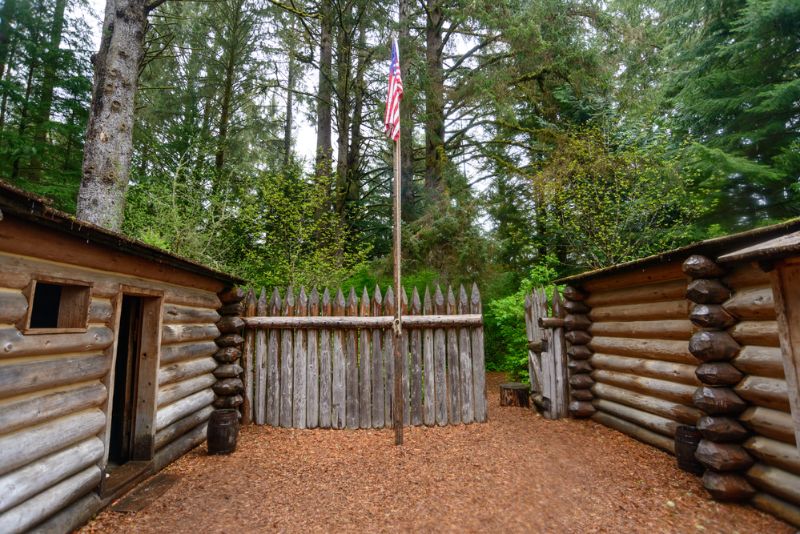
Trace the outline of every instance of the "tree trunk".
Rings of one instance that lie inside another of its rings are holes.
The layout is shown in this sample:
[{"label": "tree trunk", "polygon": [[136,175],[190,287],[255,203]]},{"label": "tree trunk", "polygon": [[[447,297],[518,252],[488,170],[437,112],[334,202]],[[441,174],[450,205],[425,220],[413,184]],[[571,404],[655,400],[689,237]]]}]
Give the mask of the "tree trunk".
[{"label": "tree trunk", "polygon": [[83,165],[83,176],[77,202],[77,217],[83,220],[116,231],[121,230],[124,214],[125,196],[128,184],[133,145],[132,140],[135,98],[137,86],[138,70],[143,54],[143,44],[146,25],[146,4],[144,0],[118,0],[107,3],[100,49],[94,58],[95,72],[92,102],[86,136]]},{"label": "tree trunk", "polygon": [[64,14],[67,0],[56,0],[53,22],[51,28],[47,52],[44,61],[43,78],[39,101],[32,122],[34,129],[34,145],[36,151],[32,157],[28,171],[28,175],[31,180],[40,180],[42,171],[41,151],[47,140],[48,125],[56,82],[56,72],[64,23]]},{"label": "tree trunk", "polygon": [[284,128],[283,157],[283,163],[284,167],[288,166],[291,160],[292,154],[292,134],[293,122],[294,90],[296,72],[295,43],[291,42],[288,54],[288,67],[285,126]]},{"label": "tree trunk", "polygon": [[402,146],[400,168],[401,181],[402,219],[407,222],[414,219],[415,207],[415,197],[413,185],[414,170],[413,165],[413,145],[414,95],[413,86],[410,82],[409,69],[411,58],[412,42],[410,38],[411,10],[410,0],[400,0],[399,7],[400,17],[399,40],[398,44],[400,49],[400,68],[404,83],[404,95],[400,110]]},{"label": "tree trunk", "polygon": [[346,201],[348,189],[348,159],[351,107],[350,95],[351,91],[351,75],[352,42],[350,35],[351,11],[347,9],[341,13],[337,30],[336,45],[337,56],[336,60],[337,82],[336,86],[337,108],[336,117],[337,135],[336,196],[336,210],[346,225]]},{"label": "tree trunk", "polygon": [[428,78],[428,83],[426,89],[426,165],[425,186],[429,196],[434,200],[439,198],[443,190],[444,148],[445,125],[444,120],[444,77],[442,53],[443,49],[443,31],[444,18],[441,0],[428,0],[427,5],[428,14],[426,26],[426,66]]},{"label": "tree trunk", "polygon": [[330,176],[331,172],[332,143],[331,136],[332,58],[332,0],[322,0],[320,9],[321,13],[321,26],[318,93],[317,94],[317,132],[316,165],[315,173],[317,177],[324,176]]},{"label": "tree trunk", "polygon": [[366,34],[362,26],[359,33],[358,48],[358,59],[356,69],[356,77],[353,90],[354,94],[353,116],[350,133],[350,144],[346,160],[347,182],[347,188],[345,196],[347,215],[347,221],[352,227],[354,208],[360,197],[360,162],[362,137],[361,128],[363,117],[363,111],[364,95],[366,90],[364,76],[367,65]]},{"label": "tree trunk", "polygon": [[[18,129],[18,135],[21,140],[25,134],[29,123],[28,118],[30,107],[30,98],[32,93],[34,72],[38,67],[38,63],[37,59],[34,55],[30,60],[28,72],[26,79],[26,86],[25,93],[21,108]],[[14,159],[12,164],[11,179],[15,180],[19,177],[20,169],[21,155],[17,154]],[[38,41],[34,39],[34,46],[38,45]]]},{"label": "tree trunk", "polygon": [[11,34],[11,21],[15,14],[16,10],[16,0],[5,0],[0,11],[0,80],[2,80],[5,73],[5,68],[9,63]]}]

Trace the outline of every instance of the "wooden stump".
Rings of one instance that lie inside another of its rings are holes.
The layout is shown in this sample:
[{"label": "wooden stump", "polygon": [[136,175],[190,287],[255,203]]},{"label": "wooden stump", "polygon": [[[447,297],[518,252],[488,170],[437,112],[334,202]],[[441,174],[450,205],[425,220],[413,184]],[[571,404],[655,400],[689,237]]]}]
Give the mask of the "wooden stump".
[{"label": "wooden stump", "polygon": [[529,385],[521,383],[504,383],[500,385],[500,406],[509,406],[530,407],[529,394]]}]

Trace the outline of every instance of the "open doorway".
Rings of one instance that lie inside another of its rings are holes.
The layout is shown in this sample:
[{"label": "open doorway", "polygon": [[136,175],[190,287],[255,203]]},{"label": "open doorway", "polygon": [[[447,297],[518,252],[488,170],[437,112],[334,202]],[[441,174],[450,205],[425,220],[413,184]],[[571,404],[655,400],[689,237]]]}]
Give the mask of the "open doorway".
[{"label": "open doorway", "polygon": [[102,493],[110,492],[145,472],[154,455],[155,423],[158,358],[161,323],[161,297],[147,294],[140,290],[132,295],[123,289],[119,303],[120,308],[116,348],[112,374],[109,378],[111,393],[108,413],[110,421],[107,433],[107,447],[108,455]]}]

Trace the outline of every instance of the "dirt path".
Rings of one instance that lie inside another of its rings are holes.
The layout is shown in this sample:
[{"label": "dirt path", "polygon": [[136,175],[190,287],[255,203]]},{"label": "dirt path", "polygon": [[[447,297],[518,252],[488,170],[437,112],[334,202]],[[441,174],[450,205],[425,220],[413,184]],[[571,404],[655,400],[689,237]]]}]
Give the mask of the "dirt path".
[{"label": "dirt path", "polygon": [[208,457],[202,445],[164,470],[181,478],[156,504],[134,515],[105,511],[80,532],[297,532],[449,531],[534,532],[714,532],[794,532],[788,525],[749,507],[716,503],[707,497],[698,479],[677,469],[671,456],[590,421],[547,421],[527,409],[498,407],[498,386],[502,375],[487,376],[491,407],[489,423],[441,428],[413,428],[406,430],[406,446],[394,448],[392,430],[364,431],[299,430],[247,427],[241,432],[238,450],[228,457]]}]

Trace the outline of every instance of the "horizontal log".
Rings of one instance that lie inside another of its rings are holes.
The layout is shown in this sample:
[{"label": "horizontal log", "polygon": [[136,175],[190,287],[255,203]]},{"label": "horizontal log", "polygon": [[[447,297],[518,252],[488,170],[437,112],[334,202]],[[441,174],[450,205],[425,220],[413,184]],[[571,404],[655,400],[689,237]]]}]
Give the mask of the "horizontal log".
[{"label": "horizontal log", "polygon": [[237,378],[241,376],[243,372],[243,368],[237,364],[224,364],[217,367],[213,374],[216,378],[220,379],[227,378]]},{"label": "horizontal log", "polygon": [[594,396],[590,390],[586,389],[572,389],[570,392],[572,399],[580,401],[589,401],[593,400]]},{"label": "horizontal log", "polygon": [[159,387],[157,395],[157,405],[159,408],[164,407],[172,403],[204,389],[211,388],[217,381],[216,377],[212,374],[203,374],[198,376],[167,385],[163,387]]},{"label": "horizontal log", "polygon": [[747,407],[747,403],[731,389],[726,387],[716,387],[702,386],[697,388],[693,396],[693,402],[695,406],[710,415],[723,415],[736,414],[741,412]]},{"label": "horizontal log", "polygon": [[160,368],[158,374],[158,381],[159,387],[175,382],[203,374],[212,372],[218,365],[216,361],[212,358],[202,358],[195,360],[191,360],[176,363]]},{"label": "horizontal log", "polygon": [[622,372],[697,386],[701,384],[695,373],[696,366],[665,361],[612,355],[598,353],[593,355],[590,361],[594,369],[599,369]]},{"label": "horizontal log", "polygon": [[582,290],[589,293],[589,298],[597,292],[639,286],[650,285],[670,280],[685,279],[681,269],[680,263],[676,261],[670,262],[653,262],[646,266],[637,267],[615,273],[597,274],[594,278],[581,282]]},{"label": "horizontal log", "polygon": [[594,309],[605,306],[618,305],[626,305],[646,303],[652,303],[660,301],[672,301],[684,298],[686,283],[685,279],[680,279],[640,286],[634,286],[610,291],[594,292],[587,298],[587,303]]},{"label": "horizontal log", "polygon": [[232,396],[228,396],[220,397],[216,398],[213,404],[214,407],[219,409],[236,408],[243,403],[243,397],[240,395],[234,395]]},{"label": "horizontal log", "polygon": [[704,416],[697,422],[697,427],[704,439],[717,442],[739,442],[746,438],[748,434],[747,430],[734,418],[721,416]]},{"label": "horizontal log", "polygon": [[574,286],[568,285],[563,288],[561,293],[564,299],[574,301],[584,301],[587,296],[586,292]]},{"label": "horizontal log", "polygon": [[220,336],[218,328],[214,325],[200,325],[191,324],[187,325],[162,325],[162,345],[168,345],[174,343],[197,342],[195,341],[213,340]]},{"label": "horizontal log", "polygon": [[755,263],[749,263],[734,267],[727,275],[722,277],[722,281],[729,287],[737,291],[747,287],[760,286],[770,286],[769,274],[764,271]]},{"label": "horizontal log", "polygon": [[776,317],[772,290],[770,286],[761,287],[748,288],[735,292],[723,305],[727,312],[741,320],[774,320]]},{"label": "horizontal log", "polygon": [[670,438],[674,437],[678,423],[671,419],[639,410],[635,408],[604,399],[594,399],[592,402],[596,409],[603,411],[609,414]]},{"label": "horizontal log", "polygon": [[720,472],[709,469],[704,473],[702,481],[704,487],[716,501],[739,502],[746,501],[754,495],[755,491],[745,477],[738,473]]},{"label": "horizontal log", "polygon": [[227,396],[236,395],[242,393],[244,389],[244,386],[242,380],[235,378],[226,378],[218,381],[212,388],[215,394],[219,396]]},{"label": "horizontal log", "polygon": [[721,472],[726,471],[738,471],[748,469],[754,462],[753,458],[740,444],[722,443],[717,443],[702,438],[695,452],[695,458],[708,468]]},{"label": "horizontal log", "polygon": [[584,360],[571,360],[568,364],[568,368],[574,373],[590,373],[593,369],[591,365],[588,361]]},{"label": "horizontal log", "polygon": [[221,348],[214,353],[214,357],[217,361],[221,363],[226,364],[234,363],[238,361],[242,354],[241,349],[234,347],[225,347]]},{"label": "horizontal log", "polygon": [[158,410],[156,417],[156,431],[159,431],[178,420],[203,409],[209,405],[214,401],[214,393],[208,389],[203,390],[171,404]]},{"label": "horizontal log", "polygon": [[50,389],[57,386],[89,381],[104,376],[110,368],[110,359],[102,354],[82,356],[63,356],[45,359],[29,360],[24,359],[5,364],[0,366],[0,399],[40,390]]},{"label": "horizontal log", "polygon": [[90,409],[38,425],[33,426],[11,433],[0,436],[0,451],[4,451],[0,456],[0,474],[4,474],[79,441],[83,440],[97,433],[105,427],[105,415],[98,409]]},{"label": "horizontal log", "polygon": [[712,362],[708,363],[704,363],[697,368],[696,375],[704,384],[716,386],[726,386],[735,385],[740,382],[744,375],[734,366],[726,362]]},{"label": "horizontal log", "polygon": [[757,345],[771,347],[780,347],[778,329],[776,321],[742,321],[730,328],[729,332],[734,339],[741,345]]},{"label": "horizontal log", "polygon": [[755,405],[788,412],[790,411],[788,393],[787,382],[782,379],[760,377],[750,375],[737,384],[734,389],[739,396]]},{"label": "horizontal log", "polygon": [[[327,316],[323,317],[301,316],[288,317],[284,316],[274,317],[247,317],[243,318],[248,328],[308,328],[312,329],[327,328],[355,329],[360,328],[386,329],[391,328],[394,320],[394,316],[374,316],[370,317],[354,316]],[[458,327],[483,326],[482,314],[462,314],[460,315],[404,315],[401,320],[404,328]]]},{"label": "horizontal log", "polygon": [[194,429],[199,425],[209,420],[210,417],[214,410],[213,406],[206,406],[206,407],[187,416],[173,423],[156,433],[155,440],[155,450],[158,451],[181,436]]},{"label": "horizontal log", "polygon": [[795,444],[794,424],[790,413],[757,406],[755,407],[750,407],[739,415],[739,421],[752,431],[767,437],[785,442],[791,445]]},{"label": "horizontal log", "polygon": [[0,515],[0,532],[11,534],[26,532],[45,519],[81,497],[95,489],[100,482],[101,474],[99,467],[93,465],[78,473],[66,479]]},{"label": "horizontal log", "polygon": [[164,304],[162,316],[164,324],[215,324],[220,318],[220,314],[214,309],[185,306],[174,304]]},{"label": "horizontal log", "polygon": [[0,289],[0,323],[11,324],[15,323],[26,316],[28,308],[27,300],[20,290],[6,289]]},{"label": "horizontal log", "polygon": [[592,308],[588,315],[593,322],[616,321],[635,321],[681,319],[685,319],[689,316],[690,303],[682,298],[678,300],[651,302],[639,304],[624,304]]},{"label": "horizontal log", "polygon": [[[194,286],[190,284],[198,282],[205,285],[217,285],[216,281],[178,269],[171,270],[159,269],[158,274],[173,277],[180,285],[130,275],[84,268],[63,263],[55,263],[3,252],[0,256],[0,272],[3,272],[2,285],[9,288],[22,289],[28,285],[32,273],[46,273],[50,276],[68,279],[92,281],[92,295],[101,298],[111,298],[119,293],[120,284],[160,291],[164,293],[164,302],[216,309],[220,306],[220,301],[214,292],[202,289],[200,285]],[[119,262],[117,266],[124,270],[132,262],[125,260]],[[153,262],[148,262],[147,268],[153,268]]]},{"label": "horizontal log", "polygon": [[81,410],[99,405],[106,400],[107,396],[106,386],[98,382],[80,384],[76,387],[68,385],[67,389],[51,390],[36,394],[13,398],[0,402],[0,434],[5,434],[27,426],[31,426]]},{"label": "horizontal log", "polygon": [[586,345],[570,345],[567,350],[567,353],[570,358],[574,360],[588,360],[593,354],[592,350]]},{"label": "horizontal log", "polygon": [[692,307],[690,314],[690,318],[691,322],[700,327],[709,328],[717,328],[724,329],[729,327],[736,323],[736,319],[727,312],[721,305],[715,304],[698,304]]},{"label": "horizontal log", "polygon": [[70,353],[93,352],[100,351],[110,346],[114,339],[113,333],[109,328],[101,326],[92,326],[84,333],[71,333],[24,335],[15,328],[6,328],[0,329],[0,358],[12,358],[27,356],[35,356]]},{"label": "horizontal log", "polygon": [[628,356],[658,360],[670,361],[675,363],[696,364],[697,360],[690,354],[686,341],[668,340],[635,339],[594,336],[589,345],[596,353],[613,354],[623,356]]},{"label": "horizontal log", "polygon": [[676,319],[672,320],[638,321],[614,322],[594,322],[588,330],[594,336],[605,336],[644,339],[655,339],[688,340],[696,328],[688,319]]},{"label": "horizontal log", "polygon": [[564,328],[569,331],[587,330],[591,327],[592,321],[585,315],[570,315],[565,315],[564,322]]},{"label": "horizontal log", "polygon": [[689,342],[688,350],[696,358],[703,362],[722,361],[726,361],[735,357],[740,352],[740,345],[727,332],[721,331],[703,331],[693,334]]},{"label": "horizontal log", "polygon": [[220,347],[226,348],[229,347],[239,347],[244,341],[242,337],[238,334],[229,334],[218,337],[214,342]]},{"label": "horizontal log", "polygon": [[749,469],[746,474],[747,479],[752,485],[761,490],[771,493],[796,505],[800,505],[800,477],[773,466],[769,466],[763,463],[758,462]]},{"label": "horizontal log", "polygon": [[187,360],[213,356],[218,349],[217,343],[209,339],[208,341],[194,342],[161,346],[161,353],[160,364],[163,365]]},{"label": "horizontal log", "polygon": [[741,371],[748,374],[781,379],[785,378],[781,349],[777,347],[765,347],[753,345],[748,345],[741,348],[737,357],[731,362]]},{"label": "horizontal log", "polygon": [[689,405],[690,405],[697,386],[683,384],[666,380],[662,380],[605,370],[596,370],[591,373],[592,378],[598,383],[608,384],[663,399]]},{"label": "horizontal log", "polygon": [[642,427],[611,415],[602,411],[597,411],[590,419],[621,432],[633,438],[671,453],[674,454],[674,440],[646,429]]},{"label": "horizontal log", "polygon": [[0,477],[0,514],[66,478],[86,468],[102,458],[104,449],[103,442],[96,437],[91,437],[83,441],[35,461],[8,473]]},{"label": "horizontal log", "polygon": [[88,324],[102,324],[106,326],[111,326],[111,322],[114,314],[114,310],[110,300],[93,298],[90,303],[88,311]]},{"label": "horizontal log", "polygon": [[223,316],[243,316],[245,309],[245,305],[244,301],[240,301],[242,302],[228,304],[223,306],[219,308],[218,313]]},{"label": "horizontal log", "polygon": [[570,386],[574,389],[590,389],[595,383],[589,374],[574,374],[569,379]]},{"label": "horizontal log", "polygon": [[569,403],[569,411],[572,416],[576,418],[585,418],[590,416],[596,412],[595,408],[591,402],[583,401],[573,401]]},{"label": "horizontal log", "polygon": [[553,317],[539,317],[538,321],[538,325],[543,328],[561,328],[565,326],[565,321],[563,318]]},{"label": "horizontal log", "polygon": [[219,293],[218,294],[219,299],[222,304],[226,304],[237,303],[241,301],[245,298],[246,294],[245,290],[240,287],[231,287]]},{"label": "horizontal log", "polygon": [[711,259],[705,256],[696,254],[690,256],[683,262],[682,267],[683,273],[695,279],[702,278],[716,278],[721,276],[725,273],[724,269]]},{"label": "horizontal log", "polygon": [[570,331],[572,332],[567,332],[564,336],[569,343],[573,345],[587,345],[591,340],[591,336],[588,332],[584,331]]},{"label": "horizontal log", "polygon": [[102,508],[105,503],[95,491],[94,491],[78,499],[73,503],[51,516],[46,521],[36,526],[36,532],[43,534],[57,534],[76,531],[85,524]]},{"label": "horizontal log", "polygon": [[569,313],[576,314],[586,314],[590,312],[591,308],[585,302],[569,300],[568,299],[563,301],[562,305],[565,310]]},{"label": "horizontal log", "polygon": [[731,290],[717,279],[695,279],[687,285],[686,298],[692,302],[706,304],[720,304],[726,301],[731,296]]},{"label": "horizontal log", "polygon": [[776,466],[796,475],[800,475],[800,453],[796,446],[762,436],[753,436],[743,444],[744,448],[751,454],[765,464]]},{"label": "horizontal log", "polygon": [[208,423],[203,422],[197,426],[173,441],[158,451],[155,455],[153,461],[153,469],[157,471],[163,468],[206,440]]},{"label": "horizontal log", "polygon": [[766,493],[760,492],[756,492],[750,502],[755,508],[768,513],[796,527],[800,527],[800,507],[791,504]]},{"label": "horizontal log", "polygon": [[237,333],[241,331],[244,327],[244,321],[240,317],[234,316],[223,316],[216,324],[217,328],[221,334],[226,334]]},{"label": "horizontal log", "polygon": [[704,414],[696,408],[634,392],[621,388],[601,383],[597,383],[592,389],[595,397],[615,402],[657,415],[674,420],[680,423],[694,425]]}]

